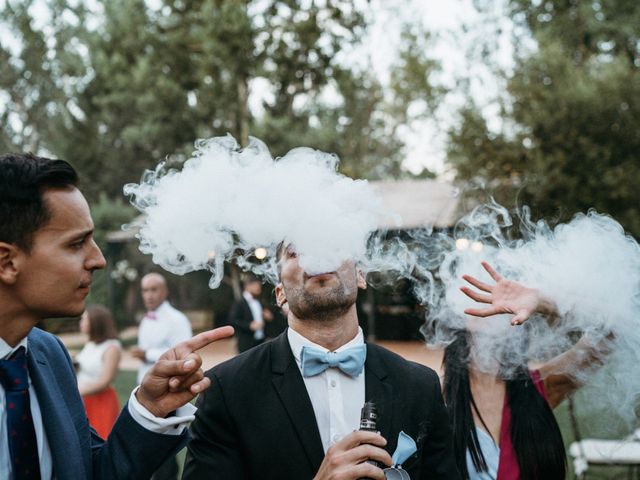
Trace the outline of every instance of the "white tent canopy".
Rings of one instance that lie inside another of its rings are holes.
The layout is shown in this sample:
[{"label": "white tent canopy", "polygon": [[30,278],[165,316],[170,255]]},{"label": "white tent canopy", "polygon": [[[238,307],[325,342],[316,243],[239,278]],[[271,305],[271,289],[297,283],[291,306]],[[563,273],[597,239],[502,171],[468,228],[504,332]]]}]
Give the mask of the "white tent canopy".
[{"label": "white tent canopy", "polygon": [[424,227],[446,228],[453,226],[459,217],[459,200],[458,190],[451,184],[430,180],[386,180],[384,181],[372,181],[371,184],[381,196],[386,207],[391,211],[399,214],[402,222],[398,225],[389,221],[379,223],[379,229],[408,229]]}]

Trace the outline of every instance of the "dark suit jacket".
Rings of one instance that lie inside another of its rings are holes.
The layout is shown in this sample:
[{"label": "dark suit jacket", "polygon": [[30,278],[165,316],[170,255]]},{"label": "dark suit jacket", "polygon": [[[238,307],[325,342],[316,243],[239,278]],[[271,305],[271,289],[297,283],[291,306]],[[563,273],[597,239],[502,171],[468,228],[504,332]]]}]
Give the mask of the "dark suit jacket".
[{"label": "dark suit jacket", "polygon": [[242,297],[233,303],[228,316],[228,323],[234,327],[238,346],[238,351],[241,353],[261,343],[261,342],[254,339],[254,332],[250,329],[250,325],[253,320],[253,315],[245,298]]},{"label": "dark suit jacket", "polygon": [[[189,444],[183,479],[268,479],[309,480],[316,474],[324,457],[324,453],[311,402],[285,333],[277,338],[215,367],[207,373],[213,384],[198,400],[199,409],[192,425],[193,441]],[[403,464],[413,479],[457,479],[447,413],[442,399],[438,377],[431,369],[405,360],[379,346],[368,344],[365,368],[365,398],[376,403],[379,415],[378,427],[388,442],[386,447],[390,454],[395,450],[399,432],[403,430],[417,442],[418,451]]]},{"label": "dark suit jacket", "polygon": [[123,409],[107,441],[102,440],[89,425],[82,400],[79,394],[71,359],[59,339],[34,327],[28,336],[28,362],[29,374],[37,395],[45,431],[50,445],[53,462],[53,472],[57,480],[100,479],[148,479],[163,460],[176,452],[186,444],[189,438],[187,434],[177,436],[152,433],[141,426],[130,416],[127,405]]}]

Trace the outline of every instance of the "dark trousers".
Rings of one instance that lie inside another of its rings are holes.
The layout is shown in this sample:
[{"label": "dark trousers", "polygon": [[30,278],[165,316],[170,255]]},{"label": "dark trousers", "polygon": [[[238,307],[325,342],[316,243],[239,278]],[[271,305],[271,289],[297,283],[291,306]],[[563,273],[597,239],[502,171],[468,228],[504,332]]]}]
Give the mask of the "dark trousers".
[{"label": "dark trousers", "polygon": [[174,456],[164,462],[156,471],[151,478],[151,480],[176,480],[178,475],[178,467],[177,458]]}]

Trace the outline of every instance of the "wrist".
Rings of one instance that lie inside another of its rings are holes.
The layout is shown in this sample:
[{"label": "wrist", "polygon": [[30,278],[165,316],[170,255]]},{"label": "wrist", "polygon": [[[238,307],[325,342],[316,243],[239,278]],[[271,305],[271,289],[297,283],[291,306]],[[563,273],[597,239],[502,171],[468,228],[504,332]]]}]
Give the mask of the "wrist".
[{"label": "wrist", "polygon": [[154,416],[160,418],[166,418],[169,412],[163,411],[157,407],[155,402],[147,398],[144,394],[142,385],[135,391],[135,397],[139,404],[147,410]]}]

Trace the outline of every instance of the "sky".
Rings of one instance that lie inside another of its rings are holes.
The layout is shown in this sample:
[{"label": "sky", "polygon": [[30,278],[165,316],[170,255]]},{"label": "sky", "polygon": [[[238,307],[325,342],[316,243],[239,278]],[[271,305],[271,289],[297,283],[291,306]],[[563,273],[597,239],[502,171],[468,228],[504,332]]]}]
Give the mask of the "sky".
[{"label": "sky", "polygon": [[485,25],[487,17],[499,21],[503,34],[495,38],[497,48],[493,58],[500,67],[508,70],[512,67],[513,49],[510,36],[512,27],[508,19],[503,14],[504,2],[500,0],[492,2],[492,11],[481,15],[474,7],[471,0],[411,0],[385,1],[373,0],[372,7],[377,9],[376,20],[372,29],[371,52],[374,65],[378,66],[382,79],[394,58],[392,49],[396,48],[403,21],[418,17],[426,30],[432,33],[434,41],[433,50],[428,53],[440,62],[442,72],[436,79],[452,93],[447,95],[433,118],[415,123],[406,131],[407,155],[405,166],[416,173],[424,166],[441,175],[447,176],[445,161],[446,131],[456,122],[456,113],[468,98],[458,89],[456,81],[463,78],[470,79],[470,92],[474,100],[483,108],[483,112],[490,121],[490,127],[498,129],[498,106],[495,100],[502,91],[499,81],[489,69],[473,56],[478,53],[475,49],[480,43],[478,36],[489,30],[493,34],[493,24]]},{"label": "sky", "polygon": [[[404,167],[417,174],[425,167],[447,180],[453,176],[445,164],[447,130],[456,122],[456,113],[468,98],[461,91],[457,81],[463,78],[470,80],[469,90],[474,102],[481,106],[491,128],[500,129],[497,98],[504,91],[499,80],[489,69],[478,60],[478,46],[490,36],[496,43],[492,61],[508,72],[512,65],[513,51],[512,39],[513,26],[504,14],[505,2],[501,0],[492,1],[488,12],[478,13],[471,0],[354,0],[357,7],[366,12],[371,26],[362,44],[351,51],[343,52],[343,62],[358,63],[364,68],[373,67],[382,84],[388,83],[390,68],[396,60],[403,26],[409,23],[419,21],[426,31],[431,32],[433,41],[429,46],[429,55],[441,63],[441,72],[435,77],[438,83],[446,87],[449,92],[434,115],[425,120],[416,121],[402,130],[401,134],[407,146]],[[250,103],[253,112],[259,113],[262,100],[271,97],[268,84],[259,79],[251,85]],[[501,29],[501,35],[495,35],[496,25]],[[327,96],[331,99],[331,91]]]}]

